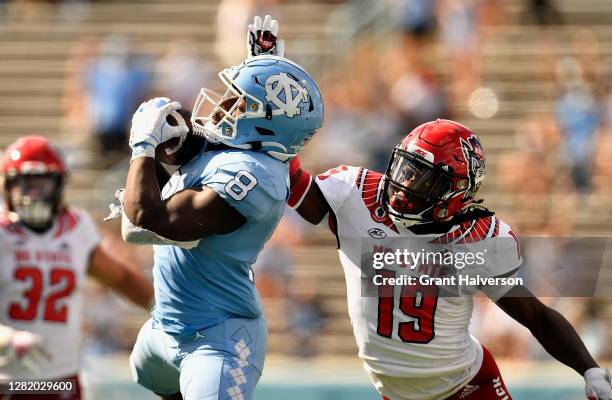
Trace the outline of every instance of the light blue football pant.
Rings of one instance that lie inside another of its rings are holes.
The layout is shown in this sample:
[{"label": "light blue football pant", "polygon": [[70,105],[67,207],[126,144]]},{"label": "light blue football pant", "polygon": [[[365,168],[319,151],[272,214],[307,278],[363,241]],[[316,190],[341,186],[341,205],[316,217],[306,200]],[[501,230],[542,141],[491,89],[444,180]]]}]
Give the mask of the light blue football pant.
[{"label": "light blue football pant", "polygon": [[169,395],[181,392],[184,400],[248,400],[252,399],[254,389],[262,373],[267,343],[267,329],[264,317],[257,319],[229,319],[215,326],[199,331],[195,335],[175,336],[165,333],[150,320],[145,323],[140,331],[130,358],[130,364],[134,380],[141,385],[159,395]]}]

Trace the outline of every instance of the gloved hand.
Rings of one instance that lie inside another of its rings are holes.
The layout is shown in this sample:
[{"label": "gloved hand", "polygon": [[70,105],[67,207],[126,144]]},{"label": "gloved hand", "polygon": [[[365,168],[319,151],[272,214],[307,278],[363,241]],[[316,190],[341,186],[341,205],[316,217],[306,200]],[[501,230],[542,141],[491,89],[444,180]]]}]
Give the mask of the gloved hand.
[{"label": "gloved hand", "polygon": [[612,400],[611,376],[609,370],[601,368],[591,368],[585,372],[584,376],[585,382],[585,389],[586,395],[589,400]]},{"label": "gloved hand", "polygon": [[12,330],[7,344],[6,355],[2,360],[3,365],[14,363],[19,363],[31,371],[35,373],[39,372],[41,362],[44,360],[50,360],[51,358],[44,345],[44,339],[40,335],[26,331]]},{"label": "gloved hand", "polygon": [[271,55],[275,55],[280,57],[284,57],[285,50],[284,45],[284,40],[278,39],[278,22],[269,15],[266,15],[263,21],[260,16],[255,16],[253,24],[248,24],[247,41],[247,58],[266,54]]},{"label": "gloved hand", "polygon": [[169,125],[166,120],[166,117],[173,112],[179,110],[182,105],[178,102],[171,102],[168,98],[162,97],[158,97],[147,101],[141,104],[133,116],[130,134],[129,144],[132,149],[132,160],[139,157],[155,157],[155,149],[161,143],[176,137],[184,141],[189,131],[188,127],[179,125],[175,126]]},{"label": "gloved hand", "polygon": [[121,217],[123,212],[123,201],[124,193],[125,189],[121,188],[115,192],[115,198],[118,200],[119,204],[113,203],[109,203],[109,215],[103,219],[104,222],[111,220],[116,219]]}]

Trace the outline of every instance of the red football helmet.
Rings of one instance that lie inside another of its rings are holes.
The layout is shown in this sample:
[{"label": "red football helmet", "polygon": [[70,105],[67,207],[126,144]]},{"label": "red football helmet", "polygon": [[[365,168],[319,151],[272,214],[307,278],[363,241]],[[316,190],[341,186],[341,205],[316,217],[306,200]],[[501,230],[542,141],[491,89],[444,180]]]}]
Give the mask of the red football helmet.
[{"label": "red football helmet", "polygon": [[7,148],[0,164],[0,170],[4,183],[4,191],[7,207],[12,217],[30,227],[38,230],[48,228],[57,214],[61,203],[63,187],[66,179],[67,173],[66,165],[59,154],[50,144],[47,139],[41,136],[26,136],[19,139]]},{"label": "red football helmet", "polygon": [[464,126],[454,121],[440,119],[420,125],[408,134],[401,143],[393,151],[385,176],[383,202],[390,216],[396,224],[407,227],[418,223],[436,221],[448,221],[473,201],[486,175],[484,151],[478,137]]}]

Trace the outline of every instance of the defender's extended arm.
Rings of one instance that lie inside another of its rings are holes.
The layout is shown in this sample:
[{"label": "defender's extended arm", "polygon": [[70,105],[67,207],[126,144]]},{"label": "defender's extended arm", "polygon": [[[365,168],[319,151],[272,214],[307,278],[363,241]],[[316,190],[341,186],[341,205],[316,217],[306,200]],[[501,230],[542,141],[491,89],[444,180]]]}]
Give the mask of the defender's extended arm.
[{"label": "defender's extended arm", "polygon": [[585,378],[587,398],[594,400],[607,400],[612,398],[612,391],[609,372],[599,367],[588,351],[573,327],[561,314],[540,302],[529,290],[522,286],[516,286],[496,303],[501,309],[518,322],[527,327],[548,353],[559,361],[573,369]]},{"label": "defender's extended arm", "polygon": [[291,160],[289,173],[290,175],[290,196],[288,201],[288,205],[296,210],[302,218],[311,223],[316,225],[320,223],[323,219],[331,210],[323,194],[309,172],[302,169],[298,155]]}]

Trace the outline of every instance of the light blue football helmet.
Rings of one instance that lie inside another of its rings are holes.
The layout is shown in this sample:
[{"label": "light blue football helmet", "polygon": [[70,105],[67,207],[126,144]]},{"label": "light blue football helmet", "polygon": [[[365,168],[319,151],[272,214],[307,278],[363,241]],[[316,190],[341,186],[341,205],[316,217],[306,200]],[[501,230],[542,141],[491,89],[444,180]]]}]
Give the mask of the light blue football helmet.
[{"label": "light blue football helmet", "polygon": [[222,82],[227,88],[225,94],[221,95],[207,88],[202,88],[195,104],[191,119],[194,132],[204,136],[212,143],[222,143],[231,147],[261,151],[283,161],[293,158],[323,124],[324,107],[321,94],[315,82],[304,69],[290,60],[275,56],[263,55],[246,59],[242,64],[225,69],[218,74]]}]

